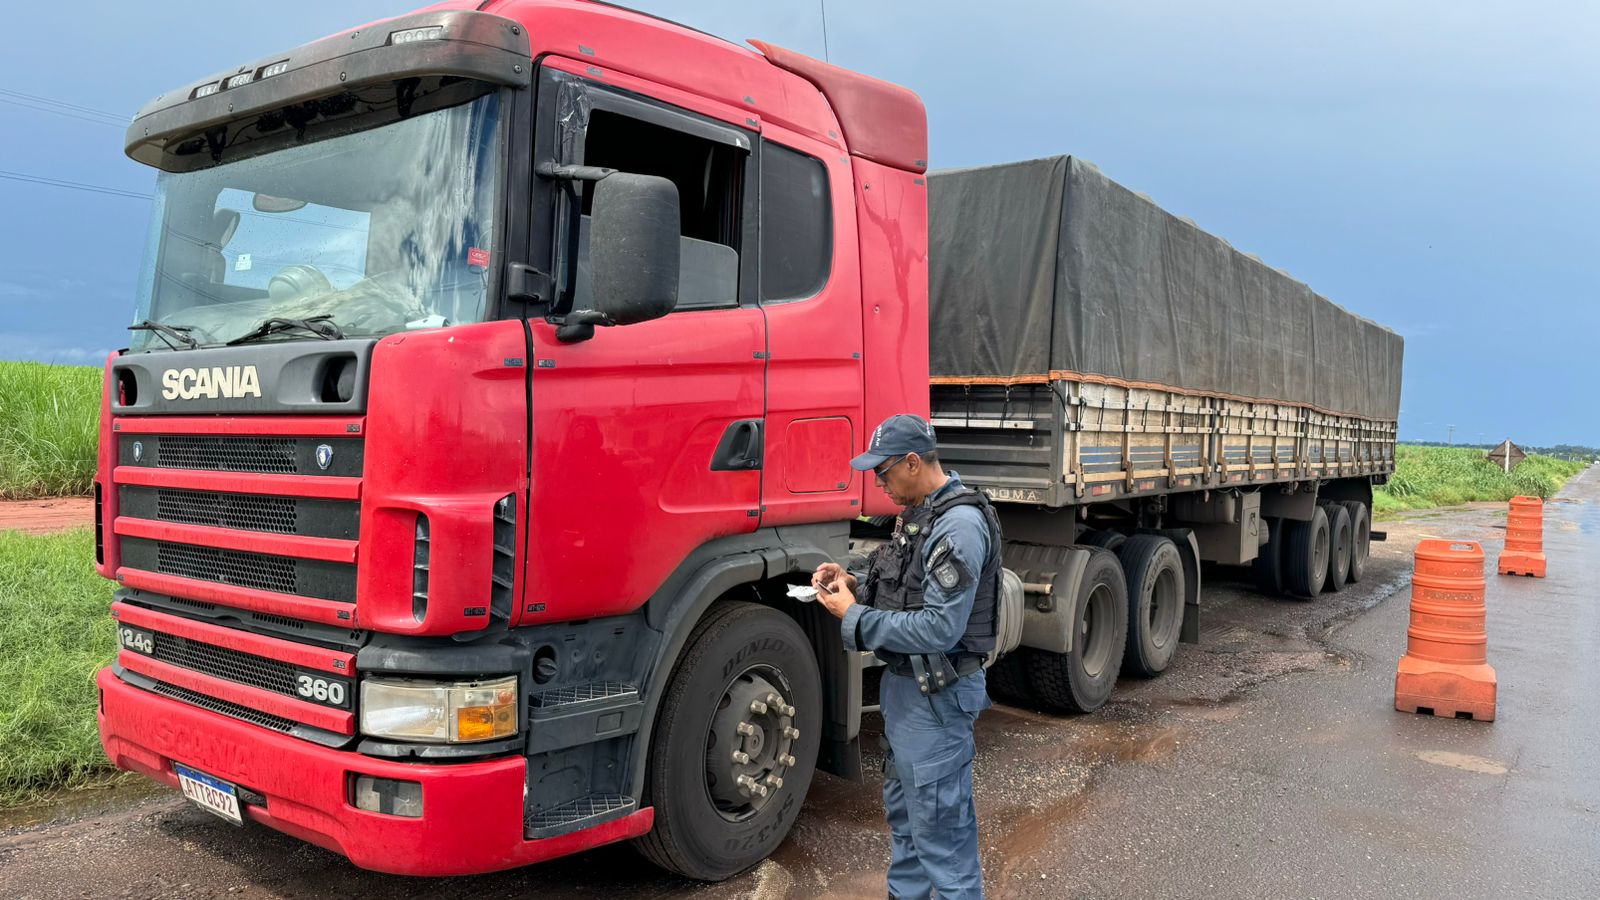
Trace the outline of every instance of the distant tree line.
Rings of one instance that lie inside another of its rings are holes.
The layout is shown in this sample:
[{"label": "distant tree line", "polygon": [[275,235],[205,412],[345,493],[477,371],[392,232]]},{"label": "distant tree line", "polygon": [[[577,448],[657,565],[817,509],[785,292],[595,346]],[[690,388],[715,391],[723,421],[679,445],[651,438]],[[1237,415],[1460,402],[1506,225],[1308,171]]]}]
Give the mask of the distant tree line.
[{"label": "distant tree line", "polygon": [[[1589,461],[1600,458],[1600,449],[1583,445],[1559,444],[1549,447],[1541,447],[1512,441],[1520,448],[1527,453],[1569,460]],[[1479,444],[1465,443],[1446,444],[1445,442],[1421,440],[1405,440],[1401,442],[1419,446],[1442,447],[1447,446],[1488,451],[1498,446],[1500,442]]]}]

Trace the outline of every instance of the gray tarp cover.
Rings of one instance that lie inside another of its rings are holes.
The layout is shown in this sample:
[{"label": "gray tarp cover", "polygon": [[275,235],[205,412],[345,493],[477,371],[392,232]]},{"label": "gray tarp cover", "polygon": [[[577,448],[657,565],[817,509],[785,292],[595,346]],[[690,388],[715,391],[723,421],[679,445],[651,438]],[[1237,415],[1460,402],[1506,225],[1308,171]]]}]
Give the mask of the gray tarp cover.
[{"label": "gray tarp cover", "polygon": [[977,168],[933,172],[929,177],[931,372],[934,376],[981,377],[1036,376],[1061,371],[1312,406],[1327,411],[1393,420],[1398,413],[1403,346],[1400,336],[1315,294],[1310,288],[1117,184],[1086,161],[1064,156]]}]

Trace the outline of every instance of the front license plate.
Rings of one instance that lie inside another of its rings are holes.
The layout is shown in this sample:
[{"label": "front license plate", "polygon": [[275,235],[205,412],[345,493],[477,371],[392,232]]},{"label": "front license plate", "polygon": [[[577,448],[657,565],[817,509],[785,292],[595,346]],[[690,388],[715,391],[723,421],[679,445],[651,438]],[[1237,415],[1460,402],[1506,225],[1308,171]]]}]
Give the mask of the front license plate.
[{"label": "front license plate", "polygon": [[243,826],[243,821],[235,785],[180,764],[174,764],[183,794],[198,806],[236,825]]}]

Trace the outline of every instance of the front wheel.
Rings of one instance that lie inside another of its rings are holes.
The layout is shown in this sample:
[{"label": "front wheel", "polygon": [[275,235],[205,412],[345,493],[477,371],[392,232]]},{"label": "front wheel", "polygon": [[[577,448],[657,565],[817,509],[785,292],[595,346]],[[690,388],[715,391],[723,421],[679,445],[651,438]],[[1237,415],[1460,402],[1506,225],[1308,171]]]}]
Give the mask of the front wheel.
[{"label": "front wheel", "polygon": [[633,843],[645,857],[667,870],[702,881],[723,881],[761,862],[780,844],[795,821],[814,774],[823,717],[819,671],[811,646],[800,626],[783,613],[751,602],[723,602],[712,607],[691,633],[666,688],[651,743],[643,802],[656,809],[653,830]]}]

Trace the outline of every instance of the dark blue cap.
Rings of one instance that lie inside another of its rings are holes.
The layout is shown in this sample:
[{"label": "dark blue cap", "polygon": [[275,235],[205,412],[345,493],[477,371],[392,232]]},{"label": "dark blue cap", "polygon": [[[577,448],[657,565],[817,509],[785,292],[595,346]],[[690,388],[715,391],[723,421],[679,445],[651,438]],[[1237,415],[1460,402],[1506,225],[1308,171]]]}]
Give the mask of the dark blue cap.
[{"label": "dark blue cap", "polygon": [[873,433],[867,451],[851,460],[852,469],[864,472],[875,468],[888,459],[913,453],[925,456],[935,451],[936,445],[934,429],[927,420],[913,414],[898,414],[885,419]]}]

